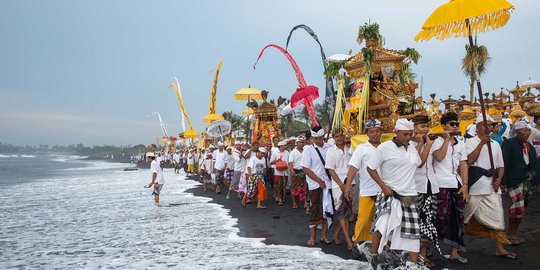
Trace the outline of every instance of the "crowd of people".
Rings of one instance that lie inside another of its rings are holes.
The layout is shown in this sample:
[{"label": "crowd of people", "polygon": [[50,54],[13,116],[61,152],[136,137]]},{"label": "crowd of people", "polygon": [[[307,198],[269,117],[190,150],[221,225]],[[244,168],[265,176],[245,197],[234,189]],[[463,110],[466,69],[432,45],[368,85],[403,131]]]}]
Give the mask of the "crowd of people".
[{"label": "crowd of people", "polygon": [[[409,264],[421,264],[430,268],[435,266],[429,255],[435,252],[442,254],[441,245],[449,246],[449,252],[443,257],[456,263],[468,264],[464,234],[492,239],[495,244],[494,254],[504,259],[517,260],[518,255],[506,249],[505,245],[522,245],[525,241],[517,233],[529,199],[537,190],[537,172],[539,165],[536,154],[540,145],[540,119],[535,118],[536,128],[523,119],[512,123],[495,121],[488,115],[486,120],[489,131],[485,129],[483,116],[479,116],[474,123],[474,135],[462,137],[458,132],[460,124],[457,113],[447,112],[440,117],[444,133],[430,134],[430,119],[420,114],[411,119],[397,119],[395,126],[395,138],[382,143],[382,122],[376,119],[369,119],[364,126],[368,141],[360,144],[352,152],[350,136],[335,130],[327,140],[325,130],[317,126],[301,136],[285,139],[274,137],[271,145],[250,144],[238,140],[227,148],[222,141],[201,150],[191,148],[172,155],[176,174],[182,167],[187,175],[198,175],[202,182],[204,191],[220,194],[225,187],[227,199],[235,198],[245,207],[255,201],[257,209],[265,209],[269,196],[280,206],[288,205],[293,208],[303,205],[309,231],[308,246],[346,242],[346,248],[351,251],[366,242],[373,265],[379,263],[378,255],[387,250],[408,253]],[[159,194],[163,177],[152,164],[153,180],[147,187],[154,185],[154,194]],[[509,209],[503,209],[502,196],[508,196],[511,203]],[[159,164],[150,153],[147,161]],[[329,227],[334,223],[333,234],[329,240]],[[505,212],[509,218],[508,230],[505,225]]]}]

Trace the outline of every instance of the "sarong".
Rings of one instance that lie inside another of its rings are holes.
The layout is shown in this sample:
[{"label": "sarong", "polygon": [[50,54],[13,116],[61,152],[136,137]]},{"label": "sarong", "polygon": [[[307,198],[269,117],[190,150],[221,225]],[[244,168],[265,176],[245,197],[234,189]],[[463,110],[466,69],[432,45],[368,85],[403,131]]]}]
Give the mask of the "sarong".
[{"label": "sarong", "polygon": [[239,188],[239,185],[242,172],[240,171],[233,171],[233,175],[231,183],[229,187],[229,190],[233,191],[238,192]]},{"label": "sarong", "polygon": [[188,164],[187,167],[187,172],[190,173],[194,173],[194,164]]},{"label": "sarong", "polygon": [[420,222],[421,242],[429,242],[433,243],[438,252],[442,255],[438,241],[437,230],[434,223],[437,215],[437,198],[435,195],[421,194],[419,197],[419,212]]},{"label": "sarong", "polygon": [[234,172],[233,170],[227,169],[225,172],[225,178],[227,182],[227,184],[229,187],[231,183],[233,178]]},{"label": "sarong", "polygon": [[459,189],[454,189],[440,188],[437,196],[438,200],[437,211],[437,218],[435,221],[435,225],[437,229],[438,238],[442,238],[444,243],[452,247],[458,248],[461,251],[465,251],[465,246],[463,236],[463,225],[464,217],[463,212],[465,207],[465,203],[461,195],[457,193]]},{"label": "sarong", "polygon": [[261,202],[266,200],[267,198],[267,193],[263,177],[259,175],[254,175],[250,180],[248,183],[247,190],[245,196],[247,196],[250,200],[254,200],[256,195],[257,200]]},{"label": "sarong", "polygon": [[292,178],[291,189],[291,191],[292,195],[297,197],[302,201],[306,199],[307,192],[304,184],[305,180],[305,176],[301,170],[295,170],[296,176]]},{"label": "sarong", "polygon": [[218,186],[219,186],[225,182],[223,181],[224,175],[224,170],[216,170],[215,173],[215,185]]},{"label": "sarong", "polygon": [[466,233],[475,236],[493,239],[503,244],[512,244],[507,238],[505,231],[505,221],[501,195],[494,192],[487,195],[471,195],[465,209],[464,217],[465,215],[465,229]]},{"label": "sarong", "polygon": [[244,172],[240,172],[240,180],[238,186],[238,190],[239,194],[240,192],[245,193],[247,189],[247,187],[246,174]]},{"label": "sarong", "polygon": [[341,196],[339,207],[337,208],[335,213],[334,216],[339,220],[343,219],[347,219],[347,221],[349,217],[352,213],[352,201],[346,199],[343,194],[339,195]]},{"label": "sarong", "polygon": [[515,187],[511,188],[510,187],[508,194],[510,198],[512,203],[509,209],[509,216],[512,218],[518,219],[522,219],[525,213],[525,200],[523,184],[521,184]]},{"label": "sarong", "polygon": [[359,211],[354,230],[354,234],[352,240],[355,242],[368,241],[372,241],[372,235],[370,231],[372,224],[373,218],[375,211],[375,199],[369,196],[360,196],[358,202],[358,207]]},{"label": "sarong", "polygon": [[322,188],[318,188],[313,190],[309,190],[310,205],[309,226],[311,228],[315,227],[323,222],[323,201],[322,203],[323,197],[323,192]]},{"label": "sarong", "polygon": [[[395,250],[405,250],[411,252],[419,252],[420,248],[420,233],[418,228],[418,235],[412,235],[411,233],[416,231],[419,226],[419,222],[417,218],[415,222],[414,216],[418,217],[418,213],[406,213],[406,211],[417,211],[412,200],[417,200],[416,196],[410,197],[402,197],[401,200],[388,196],[379,196],[377,197],[375,218],[373,226],[373,231],[379,231],[382,236],[378,249],[378,253],[382,252],[385,245],[390,241],[390,249]],[[384,211],[378,211],[381,209],[385,209]]]},{"label": "sarong", "polygon": [[274,179],[275,181],[275,186],[274,184],[275,190],[276,199],[282,202],[284,201],[285,193],[285,189],[287,178],[287,176],[281,176],[275,175]]}]

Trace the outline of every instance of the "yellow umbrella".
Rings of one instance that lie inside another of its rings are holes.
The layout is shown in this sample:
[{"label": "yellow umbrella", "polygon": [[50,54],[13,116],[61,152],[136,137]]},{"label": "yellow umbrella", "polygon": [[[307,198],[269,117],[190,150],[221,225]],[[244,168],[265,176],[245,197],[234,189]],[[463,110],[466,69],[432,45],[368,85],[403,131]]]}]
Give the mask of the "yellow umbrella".
[{"label": "yellow umbrella", "polygon": [[[438,7],[426,21],[422,27],[421,31],[415,36],[415,41],[425,41],[435,37],[441,40],[450,37],[468,37],[469,44],[471,48],[475,45],[471,36],[489,30],[494,30],[503,26],[507,23],[510,17],[510,13],[514,8],[511,4],[504,0],[452,0]],[[486,131],[489,130],[486,119],[486,113],[479,76],[475,76],[477,79],[477,85],[484,125]],[[492,155],[491,145],[487,143],[491,169],[495,169]],[[473,69],[476,74],[477,70]]]},{"label": "yellow umbrella", "polygon": [[237,91],[234,95],[235,100],[249,100],[253,99],[258,100],[263,100],[261,93],[261,90],[255,89],[257,88],[253,88],[247,87],[249,88],[242,88]]},{"label": "yellow umbrella", "polygon": [[197,138],[198,136],[198,132],[192,129],[188,129],[190,130],[185,131],[183,136],[187,139],[192,138]]},{"label": "yellow umbrella", "polygon": [[434,37],[441,40],[450,37],[466,37],[490,30],[494,30],[503,26],[507,23],[510,17],[510,12],[514,9],[513,5],[504,0],[452,0],[438,7],[426,21],[422,27],[422,29],[415,37],[415,41],[425,41]]},{"label": "yellow umbrella", "polygon": [[224,120],[223,116],[219,114],[209,114],[205,116],[204,116],[203,120],[209,124],[214,121],[219,120]]},{"label": "yellow umbrella", "polygon": [[254,114],[254,110],[250,108],[248,108],[242,112],[242,115],[246,116]]}]

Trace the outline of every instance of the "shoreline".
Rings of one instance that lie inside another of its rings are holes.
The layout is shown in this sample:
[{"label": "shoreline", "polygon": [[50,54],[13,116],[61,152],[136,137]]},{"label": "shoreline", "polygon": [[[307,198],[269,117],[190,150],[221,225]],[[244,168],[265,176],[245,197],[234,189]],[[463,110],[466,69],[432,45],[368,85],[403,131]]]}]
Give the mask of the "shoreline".
[{"label": "shoreline", "polygon": [[[306,244],[309,238],[308,221],[308,216],[301,205],[296,209],[292,209],[290,195],[288,195],[284,206],[279,206],[271,200],[265,202],[266,209],[257,209],[255,203],[248,204],[244,209],[241,205],[234,192],[229,200],[226,199],[226,191],[219,194],[212,192],[203,192],[202,187],[198,186],[185,191],[195,196],[200,196],[212,199],[212,203],[218,204],[229,210],[229,215],[237,220],[238,233],[239,237],[258,238],[265,238],[262,242],[268,245],[277,245],[300,246],[309,248]],[[434,269],[488,269],[492,270],[521,269],[537,269],[540,262],[537,252],[540,248],[540,195],[536,195],[531,202],[526,212],[527,216],[520,227],[519,233],[527,242],[520,246],[507,246],[508,251],[517,253],[520,259],[516,261],[505,260],[494,256],[494,242],[488,239],[473,237],[465,235],[466,250],[462,255],[469,259],[469,263],[465,265],[445,260],[440,254],[436,254],[430,259],[438,265]],[[326,245],[318,241],[315,247],[320,248],[322,252],[337,256],[343,259],[353,259],[347,249],[342,235],[341,237],[342,245]],[[333,232],[335,228],[334,223],[328,232],[328,240],[332,241]],[[449,254],[449,249],[445,244],[440,243],[443,254]],[[186,180],[200,183],[197,177],[185,177]],[[502,195],[505,203],[505,212],[508,208],[507,195]],[[317,234],[317,239],[320,239],[320,229]],[[354,228],[354,223],[350,223],[351,228]]]}]

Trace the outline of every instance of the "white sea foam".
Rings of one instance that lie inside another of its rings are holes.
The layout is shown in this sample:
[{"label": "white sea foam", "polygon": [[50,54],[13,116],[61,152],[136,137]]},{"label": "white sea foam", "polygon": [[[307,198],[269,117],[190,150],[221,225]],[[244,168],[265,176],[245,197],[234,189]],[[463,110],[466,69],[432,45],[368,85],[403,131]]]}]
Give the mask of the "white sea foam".
[{"label": "white sea foam", "polygon": [[344,260],[335,256],[325,254],[318,249],[294,246],[264,245],[261,239],[239,237],[235,218],[229,217],[229,211],[218,204],[210,203],[208,198],[196,197],[184,191],[196,184],[168,170],[164,171],[167,180],[162,192],[161,204],[168,207],[153,207],[151,190],[141,188],[150,181],[149,169],[130,172],[102,170],[89,172],[82,176],[51,179],[21,184],[7,192],[0,193],[0,206],[2,230],[0,230],[0,270],[13,267],[77,269],[81,268],[148,269],[174,268],[179,269],[362,269],[368,265],[358,261]]}]

